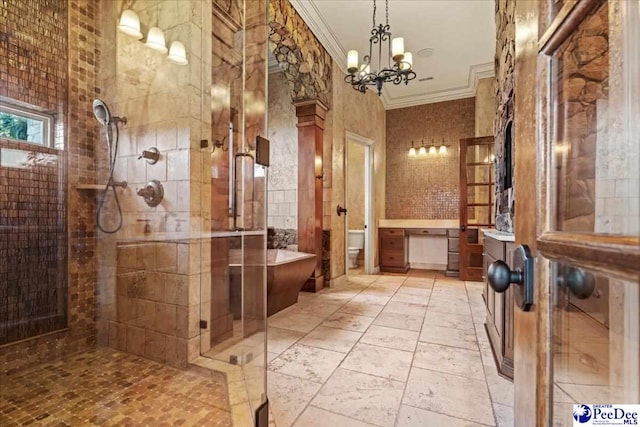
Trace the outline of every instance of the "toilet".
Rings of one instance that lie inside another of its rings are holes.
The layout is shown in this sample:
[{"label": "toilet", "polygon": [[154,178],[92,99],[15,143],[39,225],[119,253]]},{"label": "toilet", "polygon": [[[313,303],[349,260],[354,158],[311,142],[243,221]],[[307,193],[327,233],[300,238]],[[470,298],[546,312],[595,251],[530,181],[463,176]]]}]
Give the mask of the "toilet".
[{"label": "toilet", "polygon": [[364,248],[364,230],[348,230],[348,246],[349,268],[358,268],[357,260],[360,250]]}]

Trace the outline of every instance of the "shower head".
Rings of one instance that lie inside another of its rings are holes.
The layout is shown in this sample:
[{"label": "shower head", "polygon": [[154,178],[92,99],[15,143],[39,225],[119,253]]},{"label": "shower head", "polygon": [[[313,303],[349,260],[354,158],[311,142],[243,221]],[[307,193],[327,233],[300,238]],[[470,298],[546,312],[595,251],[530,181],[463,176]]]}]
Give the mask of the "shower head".
[{"label": "shower head", "polygon": [[95,99],[93,102],[93,111],[94,115],[100,124],[104,126],[107,126],[113,123],[117,124],[120,122],[126,124],[127,120],[126,117],[111,116],[110,112],[105,102],[99,99]]},{"label": "shower head", "polygon": [[93,112],[96,118],[101,125],[105,126],[110,124],[111,119],[110,112],[107,106],[103,101],[99,99],[95,99],[93,102]]}]

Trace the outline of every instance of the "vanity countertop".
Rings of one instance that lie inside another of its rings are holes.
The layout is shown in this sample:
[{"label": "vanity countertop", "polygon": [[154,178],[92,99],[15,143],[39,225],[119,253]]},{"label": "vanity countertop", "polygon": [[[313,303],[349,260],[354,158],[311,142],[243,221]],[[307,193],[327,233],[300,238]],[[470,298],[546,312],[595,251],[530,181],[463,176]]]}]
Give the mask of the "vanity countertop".
[{"label": "vanity countertop", "polygon": [[512,233],[505,232],[494,229],[481,229],[481,230],[483,234],[499,241],[508,242],[514,242],[515,240],[515,235]]},{"label": "vanity countertop", "polygon": [[459,220],[455,219],[445,220],[429,220],[407,219],[379,219],[379,228],[389,228],[410,229],[414,228],[427,229],[455,229],[459,228],[460,224]]}]

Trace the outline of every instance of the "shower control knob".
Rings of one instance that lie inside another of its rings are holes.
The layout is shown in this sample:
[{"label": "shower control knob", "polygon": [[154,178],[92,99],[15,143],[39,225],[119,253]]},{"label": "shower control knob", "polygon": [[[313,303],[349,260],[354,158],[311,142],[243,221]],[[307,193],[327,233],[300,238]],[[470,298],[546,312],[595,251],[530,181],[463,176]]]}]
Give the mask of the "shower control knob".
[{"label": "shower control knob", "polygon": [[162,185],[160,181],[156,180],[151,180],[145,184],[145,187],[137,190],[137,195],[142,196],[149,207],[155,207],[159,205],[163,199],[164,195],[164,190]]},{"label": "shower control knob", "polygon": [[147,163],[151,165],[152,165],[158,162],[160,155],[159,151],[156,147],[152,147],[147,150],[143,150],[141,154],[138,158],[138,159],[142,159],[142,158],[146,159]]}]

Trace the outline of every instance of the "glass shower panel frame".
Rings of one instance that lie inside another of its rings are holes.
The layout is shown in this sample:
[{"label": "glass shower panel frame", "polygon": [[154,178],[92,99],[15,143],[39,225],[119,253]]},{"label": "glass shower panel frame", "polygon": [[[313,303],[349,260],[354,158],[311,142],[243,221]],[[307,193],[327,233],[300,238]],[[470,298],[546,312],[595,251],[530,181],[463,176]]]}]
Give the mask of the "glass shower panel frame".
[{"label": "glass shower panel frame", "polygon": [[267,1],[235,0],[225,5],[213,3],[213,28],[222,27],[219,36],[214,35],[213,45],[209,47],[212,60],[210,87],[210,108],[205,108],[204,114],[211,114],[210,146],[204,151],[203,166],[202,209],[206,230],[211,236],[210,253],[203,252],[203,263],[210,262],[210,278],[203,274],[201,284],[201,316],[209,323],[200,333],[200,358],[202,365],[226,374],[233,404],[231,408],[234,425],[249,425],[255,422],[256,412],[266,401],[266,270],[266,168],[255,163],[256,137],[266,135]]}]

